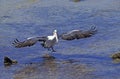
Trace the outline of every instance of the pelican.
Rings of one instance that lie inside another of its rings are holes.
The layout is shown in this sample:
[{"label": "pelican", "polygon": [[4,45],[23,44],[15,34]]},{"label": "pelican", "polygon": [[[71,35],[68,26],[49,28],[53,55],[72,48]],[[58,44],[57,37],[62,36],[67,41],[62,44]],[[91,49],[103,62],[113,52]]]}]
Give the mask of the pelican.
[{"label": "pelican", "polygon": [[15,42],[11,43],[17,48],[20,48],[30,46],[28,47],[32,46],[38,42],[38,41],[42,43],[41,44],[44,48],[48,48],[49,51],[51,49],[54,53],[55,51],[53,47],[57,42],[58,44],[58,41],[57,30],[54,30],[53,33],[53,35],[40,37],[31,37],[27,38],[27,40],[21,42],[17,39],[13,41]]},{"label": "pelican", "polygon": [[[50,47],[54,53],[55,51],[53,47],[57,42],[58,44],[58,41],[57,30],[54,30],[53,33],[54,34],[50,36],[46,36],[48,37],[43,40],[43,43],[40,44],[45,48],[49,48],[47,49],[50,50]],[[39,39],[39,41],[40,41],[40,40]]]},{"label": "pelican", "polygon": [[28,38],[24,41],[22,41],[22,42],[17,39],[13,41],[15,42],[12,43],[14,47],[19,48],[25,47],[30,46],[28,47],[32,46],[38,42],[41,42],[41,45],[45,48],[46,48],[51,51],[54,52],[55,52],[54,48],[53,47],[57,42],[58,44],[58,38],[60,38],[64,40],[71,40],[85,38],[89,37],[95,34],[97,30],[96,31],[96,27],[90,27],[92,28],[86,31],[77,30],[73,30],[66,33],[64,33],[60,35],[57,34],[57,30],[55,30],[53,31],[53,35],[48,36],[36,37],[32,37]]}]

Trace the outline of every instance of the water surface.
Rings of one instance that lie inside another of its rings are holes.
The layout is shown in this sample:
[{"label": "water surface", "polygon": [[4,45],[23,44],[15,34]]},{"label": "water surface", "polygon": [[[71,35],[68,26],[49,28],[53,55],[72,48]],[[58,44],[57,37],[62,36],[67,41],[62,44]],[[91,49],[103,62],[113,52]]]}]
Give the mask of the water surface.
[{"label": "water surface", "polygon": [[[1,66],[0,73],[1,71],[0,78],[3,79],[119,79],[119,75],[120,65],[119,63],[114,63],[112,59],[110,58],[111,54],[112,54],[119,51],[120,49],[120,36],[119,38],[120,30],[120,1],[118,0],[99,0],[101,1],[95,0],[83,0],[79,2],[74,2],[71,0],[61,0],[63,1],[57,0],[16,0],[17,1],[11,0],[7,1],[5,0],[1,0],[0,3],[0,59],[0,68]],[[24,40],[29,37],[36,36],[51,35],[54,29],[57,29],[59,34],[75,29],[87,30],[92,26],[90,25],[94,25],[97,27],[98,31],[95,35],[89,38],[81,39],[80,40],[66,41],[60,40],[58,44],[55,47],[55,48],[57,52],[53,53],[52,55],[56,57],[56,59],[51,61],[51,60],[47,61],[40,57],[43,55],[47,53],[51,53],[45,49],[41,47],[39,43],[34,46],[30,47],[23,48],[17,49],[12,46],[12,44],[13,40],[17,38],[20,40]],[[13,59],[15,59],[19,62],[17,65],[13,65],[10,67],[4,67],[3,62],[3,60],[4,56],[8,56]],[[72,60],[73,62],[69,62],[69,60]],[[29,64],[32,63],[34,64]]]}]

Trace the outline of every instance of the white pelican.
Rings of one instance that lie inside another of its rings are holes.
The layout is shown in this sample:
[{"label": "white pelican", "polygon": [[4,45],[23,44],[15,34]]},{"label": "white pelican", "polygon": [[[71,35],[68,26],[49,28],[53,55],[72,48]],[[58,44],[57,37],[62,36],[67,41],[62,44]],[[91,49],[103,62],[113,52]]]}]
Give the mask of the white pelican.
[{"label": "white pelican", "polygon": [[[38,41],[42,43],[41,44],[43,47],[48,49],[49,51],[51,49],[54,53],[55,51],[53,47],[57,42],[58,44],[58,37],[57,30],[54,30],[53,33],[54,34],[50,36],[36,37],[31,37],[27,39],[24,41],[22,41],[22,42],[17,39],[16,40],[15,39],[13,43],[14,47],[19,48],[23,47],[32,46],[38,42]],[[89,37],[95,34],[97,30],[96,31],[96,27],[90,27],[92,28],[86,31],[76,30],[69,31],[71,32],[64,33],[58,36],[62,39],[65,40],[71,40],[85,38]]]}]

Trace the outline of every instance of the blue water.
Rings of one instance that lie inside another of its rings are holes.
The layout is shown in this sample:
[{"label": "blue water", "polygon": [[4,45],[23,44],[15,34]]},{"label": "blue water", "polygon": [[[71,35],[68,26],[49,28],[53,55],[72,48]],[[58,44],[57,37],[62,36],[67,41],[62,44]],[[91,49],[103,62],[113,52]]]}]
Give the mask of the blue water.
[{"label": "blue water", "polygon": [[[92,37],[78,40],[68,41],[59,40],[59,42],[55,47],[55,48],[57,52],[53,53],[52,55],[56,57],[57,60],[66,60],[71,59],[79,61],[79,64],[85,64],[89,69],[89,67],[94,70],[92,73],[95,79],[119,79],[119,75],[120,65],[119,63],[115,64],[111,58],[110,59],[111,54],[116,53],[114,52],[119,52],[120,48],[120,36],[119,38],[120,30],[120,1],[118,0],[99,0],[101,1],[95,0],[83,0],[79,2],[74,2],[71,0],[49,0],[51,1],[45,0],[15,0],[17,1],[11,0],[7,1],[5,0],[1,0],[0,3],[0,57],[0,65],[1,69],[0,70],[1,74],[0,75],[0,79],[14,79],[13,75],[14,76],[16,72],[20,69],[22,69],[21,65],[32,62],[43,62],[43,60],[41,56],[49,52],[46,49],[42,48],[39,43],[31,47],[22,48],[18,49],[13,47],[12,44],[13,40],[17,38],[22,41],[29,37],[38,36],[44,36],[52,34],[53,30],[57,29],[59,34],[75,29],[86,30],[90,29],[91,26],[94,25],[97,27],[98,32],[94,35]],[[8,68],[5,68],[3,64],[3,60],[4,56],[9,56],[10,58],[18,60],[18,64]],[[66,77],[61,79],[67,79]],[[93,79],[93,77],[91,78],[87,78],[89,79]],[[58,78],[56,79],[60,79],[62,77]],[[82,78],[80,79],[84,79],[86,78]]]}]

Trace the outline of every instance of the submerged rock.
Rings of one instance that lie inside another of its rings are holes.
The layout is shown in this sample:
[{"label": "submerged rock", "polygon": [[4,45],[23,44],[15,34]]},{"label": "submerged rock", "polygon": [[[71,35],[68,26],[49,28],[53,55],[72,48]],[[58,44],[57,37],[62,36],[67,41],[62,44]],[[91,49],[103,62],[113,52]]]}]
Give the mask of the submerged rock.
[{"label": "submerged rock", "polygon": [[75,2],[79,2],[81,0],[72,0]]},{"label": "submerged rock", "polygon": [[18,62],[15,60],[10,59],[9,57],[5,56],[4,59],[4,64],[5,66],[9,66],[13,64],[17,64]]},{"label": "submerged rock", "polygon": [[51,55],[47,54],[46,54],[41,57],[48,60],[52,59],[55,59],[55,57]]},{"label": "submerged rock", "polygon": [[[62,59],[58,60],[59,59],[55,60],[56,59],[46,60],[47,59],[43,60],[43,62],[35,64],[29,65],[26,66],[20,69],[15,73],[13,77],[15,78],[13,79],[97,79],[91,74],[93,73],[93,69],[92,68],[87,66],[87,65],[79,63],[80,62],[76,63],[71,63],[65,61],[67,60],[60,60]],[[65,63],[62,62],[67,62]],[[70,61],[71,62],[71,58]]]},{"label": "submerged rock", "polygon": [[116,53],[111,56],[113,60],[114,59],[120,59],[120,52],[118,53]]}]

